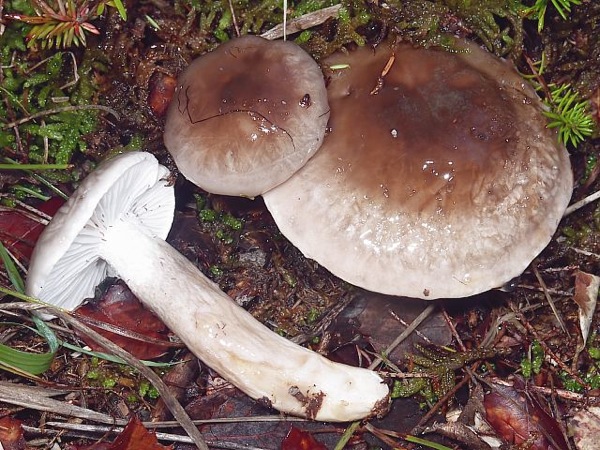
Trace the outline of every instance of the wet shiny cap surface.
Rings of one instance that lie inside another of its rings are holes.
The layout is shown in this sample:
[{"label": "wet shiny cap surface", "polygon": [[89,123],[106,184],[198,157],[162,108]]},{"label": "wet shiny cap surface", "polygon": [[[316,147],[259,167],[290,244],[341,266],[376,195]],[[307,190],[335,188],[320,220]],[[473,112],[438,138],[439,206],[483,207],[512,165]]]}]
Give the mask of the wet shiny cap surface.
[{"label": "wet shiny cap surface", "polygon": [[572,194],[572,178],[568,154],[546,125],[537,96],[508,63],[501,61],[475,45],[456,40],[453,51],[384,45],[375,50],[365,47],[349,54],[336,54],[323,62],[324,67],[345,67],[331,72],[328,92],[331,109],[330,130],[320,151],[304,168],[284,184],[265,194],[265,201],[283,233],[306,254],[345,280],[373,291],[421,298],[464,297],[498,287],[521,273],[550,240]]},{"label": "wet shiny cap surface", "polygon": [[217,49],[193,61],[179,77],[176,92],[169,109],[165,129],[164,140],[179,169],[186,178],[209,192],[230,195],[256,196],[284,181],[309,160],[321,144],[325,133],[329,110],[322,72],[312,57],[294,43],[281,41],[272,42],[255,36],[244,36],[220,45]]}]

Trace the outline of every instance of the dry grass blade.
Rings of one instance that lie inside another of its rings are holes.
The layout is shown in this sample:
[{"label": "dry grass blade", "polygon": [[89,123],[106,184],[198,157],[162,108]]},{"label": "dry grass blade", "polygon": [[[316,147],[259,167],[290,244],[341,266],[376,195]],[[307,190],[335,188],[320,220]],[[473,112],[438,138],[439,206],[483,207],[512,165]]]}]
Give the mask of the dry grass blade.
[{"label": "dry grass blade", "polygon": [[563,216],[564,217],[593,202],[600,199],[600,191],[596,191],[596,192],[573,204],[568,207],[565,212]]},{"label": "dry grass blade", "polygon": [[7,382],[0,382],[0,401],[10,404],[21,406],[26,408],[55,413],[67,417],[75,417],[94,421],[107,424],[114,424],[117,422],[113,417],[68,403],[51,398],[53,396],[65,394],[65,391],[56,390],[45,388],[28,386]]},{"label": "dry grass blade", "polygon": [[0,129],[6,129],[16,127],[32,120],[42,117],[63,112],[86,110],[101,110],[114,116],[118,121],[120,117],[116,111],[108,107],[101,105],[71,105],[73,106],[68,106],[42,111],[12,122],[4,124],[0,124]]},{"label": "dry grass blade", "polygon": [[198,449],[203,450],[208,450],[208,447],[201,434],[181,405],[175,398],[163,381],[154,371],[142,364],[139,360],[104,337],[79,321],[69,314],[56,308],[47,308],[49,312],[83,333],[100,345],[117,356],[121,358],[137,370],[153,384],[160,394],[163,400],[175,418],[190,437]]},{"label": "dry grass blade", "polygon": [[[428,317],[429,317],[435,308],[435,304],[429,304],[419,315],[418,317],[413,320],[409,326],[388,346],[384,352],[385,355],[388,355],[403,341]],[[383,358],[377,357],[368,368],[372,370],[383,361]]]}]

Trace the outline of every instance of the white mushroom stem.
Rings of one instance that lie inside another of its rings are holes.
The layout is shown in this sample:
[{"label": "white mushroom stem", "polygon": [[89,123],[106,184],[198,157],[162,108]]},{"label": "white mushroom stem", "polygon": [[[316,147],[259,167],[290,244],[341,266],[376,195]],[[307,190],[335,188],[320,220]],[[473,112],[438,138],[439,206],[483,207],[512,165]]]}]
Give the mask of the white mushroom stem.
[{"label": "white mushroom stem", "polygon": [[122,221],[104,232],[105,240],[101,255],[144,304],[158,315],[195,355],[229,381],[250,396],[282,412],[324,421],[351,421],[380,414],[387,410],[390,390],[374,371],[335,363],[272,332],[235,303],[213,282],[204,276],[190,261],[161,239],[148,236],[134,223]]}]

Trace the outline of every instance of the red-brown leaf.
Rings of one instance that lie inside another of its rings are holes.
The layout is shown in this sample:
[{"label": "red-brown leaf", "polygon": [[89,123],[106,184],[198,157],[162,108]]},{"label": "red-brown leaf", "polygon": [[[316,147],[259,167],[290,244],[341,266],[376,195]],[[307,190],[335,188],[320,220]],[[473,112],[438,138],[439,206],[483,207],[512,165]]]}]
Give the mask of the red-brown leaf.
[{"label": "red-brown leaf", "polygon": [[[0,239],[7,249],[20,260],[24,261],[29,259],[38,238],[45,226],[34,219],[30,214],[24,211],[16,209],[7,209],[0,211]],[[61,198],[52,198],[38,207],[39,210],[52,216],[56,211],[64,202]]]},{"label": "red-brown leaf", "polygon": [[526,443],[528,450],[562,450],[568,448],[557,421],[546,412],[537,401],[524,393],[524,383],[516,378],[513,385],[493,383],[493,390],[484,396],[484,403],[487,420],[496,431],[500,437],[510,444],[518,445]]},{"label": "red-brown leaf", "polygon": [[327,450],[325,446],[316,440],[314,438],[311,434],[295,427],[291,427],[290,431],[282,443],[281,450]]},{"label": "red-brown leaf", "polygon": [[[124,284],[118,283],[109,287],[99,301],[86,304],[77,309],[77,314],[82,317],[123,330],[123,334],[115,333],[99,328],[88,322],[92,328],[135,356],[140,359],[151,359],[161,356],[173,345],[167,338],[168,331],[164,324],[153,314],[142,306],[138,300]],[[94,351],[106,351],[90,340],[86,339],[85,335],[79,335]],[[134,334],[140,335],[139,340]],[[143,341],[144,337],[149,338]]]},{"label": "red-brown leaf", "polygon": [[9,416],[6,416],[0,419],[0,442],[5,450],[22,450],[26,448],[26,443],[23,434],[23,430],[20,421]]},{"label": "red-brown leaf", "polygon": [[121,434],[117,437],[113,443],[97,443],[87,446],[70,446],[67,450],[168,450],[174,448],[171,446],[164,446],[158,443],[157,439],[155,434],[147,430],[137,418],[132,418]]}]

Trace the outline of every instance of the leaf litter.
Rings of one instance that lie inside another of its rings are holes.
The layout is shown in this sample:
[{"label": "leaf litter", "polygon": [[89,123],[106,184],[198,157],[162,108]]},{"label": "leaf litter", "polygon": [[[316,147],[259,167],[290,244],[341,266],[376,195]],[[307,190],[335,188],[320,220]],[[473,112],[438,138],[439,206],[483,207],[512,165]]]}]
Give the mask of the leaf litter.
[{"label": "leaf litter", "polygon": [[[465,406],[478,385],[484,388],[482,418],[495,425],[496,435],[508,444],[521,444],[531,448],[585,448],[596,425],[597,411],[581,401],[597,402],[600,395],[600,343],[593,289],[588,293],[583,272],[593,281],[600,273],[600,215],[597,203],[588,203],[565,219],[554,241],[534,263],[543,283],[529,270],[505,292],[488,293],[470,299],[441,302],[424,326],[388,355],[384,350],[417,314],[404,309],[404,303],[353,289],[305,258],[279,234],[260,200],[232,199],[205,194],[178,179],[178,214],[170,241],[236,300],[272,329],[341,361],[366,365],[383,355],[383,369],[399,377],[414,372],[415,342],[446,348],[433,359],[442,366],[456,359],[454,353],[469,352],[490,341],[499,351],[493,356],[461,364],[443,373],[450,390],[431,395],[423,388],[410,398],[397,398],[388,417],[372,422],[371,427],[358,427],[348,444],[351,449],[370,445],[406,445],[404,438],[428,425],[445,423],[451,409]],[[262,32],[280,23],[281,9],[272,8],[276,16],[251,23],[251,4],[245,17],[237,7],[208,2],[202,9],[192,1],[169,5],[144,4],[131,13],[126,23],[114,11],[98,23],[102,35],[89,38],[88,49],[77,54],[87,77],[95,81],[107,106],[120,113],[121,123],[107,117],[96,131],[85,134],[76,144],[83,150],[72,158],[77,167],[73,181],[88,172],[106,154],[144,146],[174,168],[161,143],[161,117],[175,76],[192,57],[216,46],[224,33],[234,34],[234,18],[247,31]],[[137,357],[156,357],[165,362],[182,362],[172,371],[188,366],[187,373],[178,378],[177,397],[192,418],[205,420],[273,415],[277,422],[240,420],[230,424],[199,425],[211,446],[215,441],[270,449],[296,444],[304,448],[334,448],[345,427],[283,420],[264,406],[250,401],[180,348],[156,344],[167,336],[150,317],[133,326],[130,334],[149,334],[144,343],[154,349]],[[357,2],[344,3],[339,18],[331,17],[312,34],[301,33],[304,44],[319,59],[343,44],[353,46],[359,41],[375,44],[394,20],[405,25],[407,36],[417,40],[433,39],[429,19],[436,17],[445,29],[478,36],[500,51],[509,40],[487,40],[481,30],[470,30],[496,17],[508,17],[501,1],[489,2],[493,12],[476,17],[459,2],[423,2],[415,1],[383,10]],[[142,394],[144,378],[88,356],[61,349],[53,368],[43,376],[44,386],[68,388],[55,394],[65,406],[71,403],[126,423],[132,414],[146,420],[158,412],[161,400]],[[585,1],[563,24],[550,9],[542,35],[535,34],[525,21],[527,36],[525,51],[531,56],[547,55],[546,77],[550,83],[567,79],[593,100],[600,87],[593,55],[598,34],[593,32],[593,18],[600,16],[599,6]],[[7,420],[22,420],[26,429],[11,421],[4,428],[14,433],[0,440],[5,448],[20,448],[23,439],[42,438],[49,442],[56,436],[38,428],[45,420],[32,400],[16,406],[7,395],[2,401]],[[38,228],[22,210],[7,202],[0,217],[1,240],[25,266]],[[574,201],[598,192],[598,138],[585,140],[572,154],[577,183]],[[28,319],[4,314],[3,340],[17,347],[36,348],[41,342],[12,326],[10,321]],[[58,442],[85,449],[100,439],[104,431],[62,431]],[[541,358],[525,381],[517,378],[534,342],[543,342]],[[441,445],[471,447],[461,434],[426,434]],[[15,147],[4,146],[5,155],[28,163],[22,142]],[[545,302],[551,294],[567,332],[563,332]],[[102,385],[93,384],[88,376],[99,365],[107,367]],[[8,189],[21,180],[2,175],[4,199],[14,198]],[[64,420],[72,414],[57,406],[45,413]],[[125,440],[106,444],[109,449],[139,448]],[[106,287],[118,299],[127,295],[119,284]],[[72,193],[71,179],[57,177],[60,188]],[[79,339],[65,329],[56,329],[65,340],[86,339],[84,332]],[[3,378],[17,385],[27,384],[23,378],[3,373]],[[426,378],[436,385],[440,375],[425,369]],[[103,316],[111,315],[113,307],[94,306]],[[125,341],[118,344],[135,353],[137,345]],[[25,203],[44,209],[36,198],[25,198]],[[151,17],[160,28],[147,26],[144,17]],[[301,13],[306,2],[296,2],[293,6]],[[510,303],[520,311],[519,315],[506,306]],[[10,103],[9,115],[14,115],[15,103]],[[138,309],[123,314],[138,317]],[[155,416],[168,421],[168,412]],[[156,371],[166,380],[164,368]]]}]

